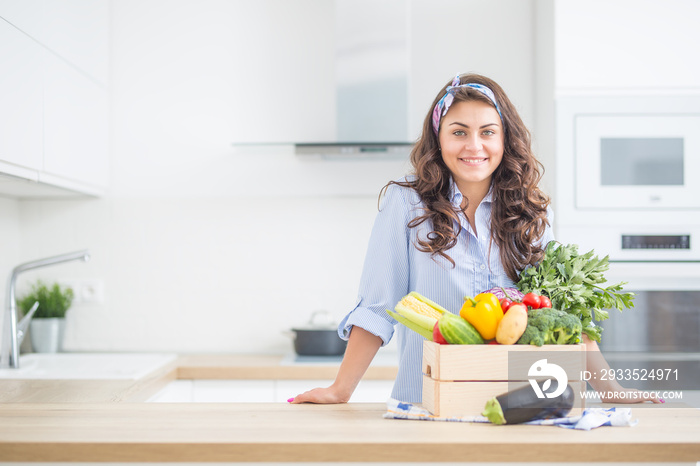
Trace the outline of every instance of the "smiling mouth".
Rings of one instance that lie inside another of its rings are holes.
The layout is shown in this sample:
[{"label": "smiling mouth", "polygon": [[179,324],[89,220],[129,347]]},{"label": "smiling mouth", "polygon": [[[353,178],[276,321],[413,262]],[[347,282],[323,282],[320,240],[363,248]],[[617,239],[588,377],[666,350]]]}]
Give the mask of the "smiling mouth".
[{"label": "smiling mouth", "polygon": [[459,158],[460,161],[467,164],[473,165],[477,165],[485,162],[489,159],[485,158]]}]

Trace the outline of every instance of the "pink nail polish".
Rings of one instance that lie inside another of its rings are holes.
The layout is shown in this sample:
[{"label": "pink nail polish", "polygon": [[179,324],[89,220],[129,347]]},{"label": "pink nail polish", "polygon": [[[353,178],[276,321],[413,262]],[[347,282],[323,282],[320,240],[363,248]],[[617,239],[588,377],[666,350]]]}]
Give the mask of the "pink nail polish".
[{"label": "pink nail polish", "polygon": [[289,403],[293,402],[294,401],[294,397],[290,398],[286,401]]},{"label": "pink nail polish", "polygon": [[661,404],[662,403],[665,403],[665,400],[664,399],[660,399]]}]

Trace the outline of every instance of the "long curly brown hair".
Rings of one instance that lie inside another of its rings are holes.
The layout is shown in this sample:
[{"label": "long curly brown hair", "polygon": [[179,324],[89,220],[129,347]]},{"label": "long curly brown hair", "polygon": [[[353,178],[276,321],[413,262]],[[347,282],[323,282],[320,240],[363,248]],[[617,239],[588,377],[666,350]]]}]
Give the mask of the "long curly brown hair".
[{"label": "long curly brown hair", "polygon": [[[509,278],[517,282],[521,271],[528,265],[534,265],[542,259],[543,249],[539,244],[548,223],[546,214],[550,199],[537,187],[544,169],[531,150],[531,136],[513,105],[501,87],[491,79],[477,74],[460,75],[460,83],[477,83],[487,86],[493,91],[501,111],[505,133],[503,158],[492,177],[493,196],[491,222],[491,239],[499,248],[502,265]],[[414,189],[419,195],[424,205],[424,213],[409,222],[408,227],[415,228],[428,220],[433,230],[424,238],[418,238],[415,246],[421,251],[444,257],[454,266],[455,262],[447,253],[454,246],[461,231],[460,215],[466,216],[465,208],[456,208],[449,197],[452,181],[451,173],[443,161],[439,148],[439,141],[432,128],[432,110],[445,92],[451,81],[443,87],[434,100],[424,121],[422,135],[413,148],[410,158],[415,178],[411,180],[389,182],[381,191],[380,197],[392,183]],[[454,102],[479,100],[494,105],[491,101],[479,91],[463,87],[454,95]]]}]

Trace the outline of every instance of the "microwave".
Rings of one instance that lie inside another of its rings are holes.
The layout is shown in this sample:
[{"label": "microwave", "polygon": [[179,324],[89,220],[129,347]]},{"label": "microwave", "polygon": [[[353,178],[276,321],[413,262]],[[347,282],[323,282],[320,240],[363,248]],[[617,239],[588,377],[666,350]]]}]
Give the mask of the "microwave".
[{"label": "microwave", "polygon": [[599,256],[609,255],[611,261],[700,262],[700,95],[611,95],[558,96],[556,100],[556,121],[555,192],[553,196],[555,234],[560,242],[579,244],[585,250],[595,249]]},{"label": "microwave", "polygon": [[575,145],[574,149],[576,181],[575,203],[579,209],[700,209],[700,114],[677,115],[643,114],[639,115],[617,114],[596,115],[583,114],[575,116]]}]

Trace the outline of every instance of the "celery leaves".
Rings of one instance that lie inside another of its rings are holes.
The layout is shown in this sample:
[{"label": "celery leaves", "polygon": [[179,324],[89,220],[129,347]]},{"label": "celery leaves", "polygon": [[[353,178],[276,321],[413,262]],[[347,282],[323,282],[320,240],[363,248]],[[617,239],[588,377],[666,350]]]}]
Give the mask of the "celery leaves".
[{"label": "celery leaves", "polygon": [[564,245],[553,241],[547,245],[543,259],[537,266],[526,268],[520,275],[517,288],[524,293],[532,292],[550,297],[553,308],[563,310],[578,317],[581,321],[584,332],[593,340],[600,342],[602,328],[593,323],[609,318],[608,309],[628,309],[633,307],[634,293],[623,291],[624,282],[612,285],[604,286],[607,281],[603,275],[609,268],[609,257],[598,258],[592,250],[584,254],[579,254],[577,245],[573,244]]}]

